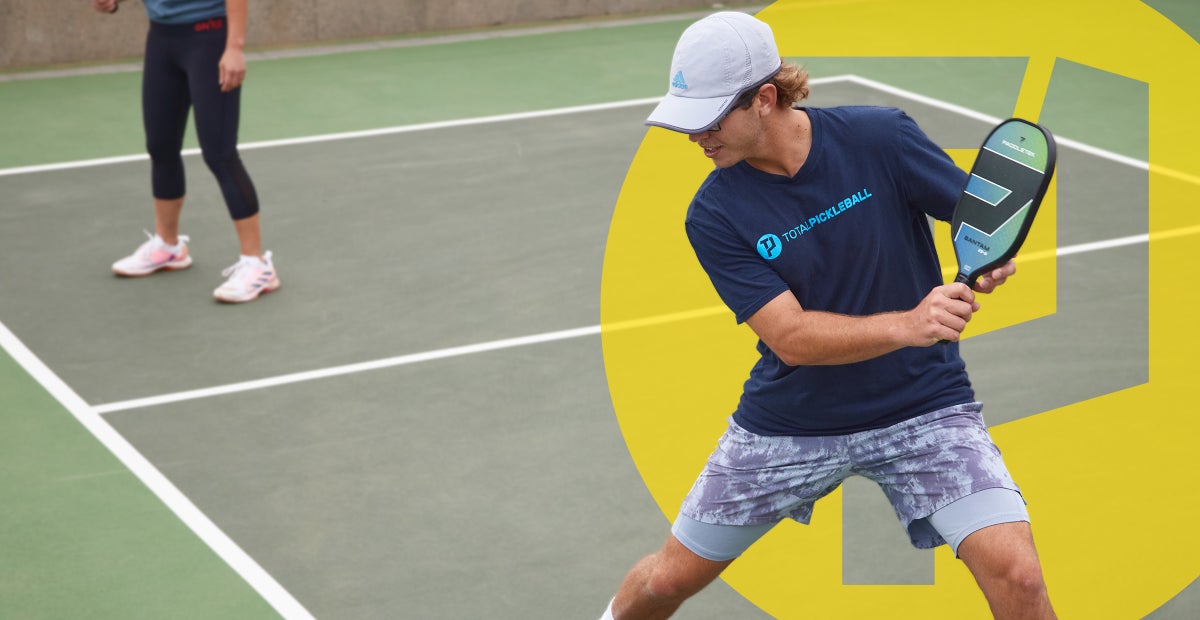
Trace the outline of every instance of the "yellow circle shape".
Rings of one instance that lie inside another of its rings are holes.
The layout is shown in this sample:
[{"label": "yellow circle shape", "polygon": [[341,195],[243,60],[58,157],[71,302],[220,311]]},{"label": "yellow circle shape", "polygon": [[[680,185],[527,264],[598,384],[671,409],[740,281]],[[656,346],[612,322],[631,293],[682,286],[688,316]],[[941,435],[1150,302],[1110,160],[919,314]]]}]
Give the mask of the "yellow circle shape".
[{"label": "yellow circle shape", "polygon": [[[1141,618],[1174,596],[1200,574],[1200,497],[1190,479],[1197,470],[1193,445],[1200,429],[1200,408],[1194,396],[1200,334],[1195,327],[1200,290],[1186,279],[1200,241],[1200,126],[1194,112],[1199,95],[1200,45],[1157,12],[1135,0],[1011,0],[779,1],[758,14],[771,25],[785,57],[1017,57],[1030,59],[1031,72],[1062,58],[1150,84],[1149,383],[992,428],[1011,470],[1027,494],[1046,577],[1057,611],[1064,618]],[[684,136],[651,128],[630,167],[611,224],[602,276],[601,323],[606,370],[616,415],[634,461],[657,504],[671,519],[722,431],[756,355],[751,330],[735,324],[695,260],[681,225],[687,203],[712,166]],[[812,526],[783,522],[728,569],[722,578],[757,606],[778,618],[988,618],[987,606],[969,574],[944,546],[935,553],[935,584],[926,586],[843,585],[840,504],[837,494],[819,503]],[[1045,91],[1017,94],[1018,107],[1039,103]]]}]

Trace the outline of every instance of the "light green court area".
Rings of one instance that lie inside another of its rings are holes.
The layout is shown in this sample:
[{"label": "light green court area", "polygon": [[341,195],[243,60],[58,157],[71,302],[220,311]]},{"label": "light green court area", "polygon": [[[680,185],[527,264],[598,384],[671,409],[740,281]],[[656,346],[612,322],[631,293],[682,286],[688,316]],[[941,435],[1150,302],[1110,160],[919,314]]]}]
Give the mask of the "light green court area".
[{"label": "light green court area", "polygon": [[174,515],[113,454],[103,449],[91,434],[6,354],[0,354],[0,423],[6,431],[0,437],[0,466],[5,473],[2,491],[6,508],[0,521],[0,545],[5,551],[0,567],[0,599],[4,617],[49,620],[74,617],[128,618],[132,610],[144,618],[265,618],[277,616],[261,597]]}]

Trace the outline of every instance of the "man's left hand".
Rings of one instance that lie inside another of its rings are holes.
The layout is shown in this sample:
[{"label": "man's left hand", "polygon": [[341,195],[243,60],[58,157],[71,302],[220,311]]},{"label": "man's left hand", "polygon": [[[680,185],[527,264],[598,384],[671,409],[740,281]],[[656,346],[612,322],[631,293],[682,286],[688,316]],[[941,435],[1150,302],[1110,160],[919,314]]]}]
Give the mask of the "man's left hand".
[{"label": "man's left hand", "polygon": [[1004,284],[1008,277],[1012,276],[1016,270],[1015,262],[1011,260],[1005,264],[978,278],[974,285],[973,289],[980,293],[990,293],[996,289],[1000,285]]}]

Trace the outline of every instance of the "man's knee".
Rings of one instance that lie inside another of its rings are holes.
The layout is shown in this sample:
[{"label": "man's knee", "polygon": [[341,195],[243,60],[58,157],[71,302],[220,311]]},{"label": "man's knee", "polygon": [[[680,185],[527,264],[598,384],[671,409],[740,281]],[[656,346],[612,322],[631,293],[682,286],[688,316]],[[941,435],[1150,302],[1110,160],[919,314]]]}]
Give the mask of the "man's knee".
[{"label": "man's knee", "polygon": [[644,594],[649,597],[661,601],[669,601],[682,602],[702,589],[703,585],[699,585],[694,581],[672,571],[659,569],[652,572],[644,586]]},{"label": "man's knee", "polygon": [[1021,522],[993,526],[982,529],[968,536],[960,548],[960,555],[980,582],[1002,587],[1007,591],[1022,597],[1035,597],[1044,596],[1046,587],[1040,561],[1034,546],[1028,523]]},{"label": "man's knee", "polygon": [[1035,557],[1023,557],[1012,562],[1002,577],[1012,591],[1024,597],[1039,597],[1045,594],[1046,588],[1042,571],[1039,563]]},{"label": "man's knee", "polygon": [[664,600],[681,601],[697,593],[713,581],[733,560],[719,561],[709,560],[694,553],[672,535],[661,550],[652,557],[650,570],[645,586],[648,595]]}]

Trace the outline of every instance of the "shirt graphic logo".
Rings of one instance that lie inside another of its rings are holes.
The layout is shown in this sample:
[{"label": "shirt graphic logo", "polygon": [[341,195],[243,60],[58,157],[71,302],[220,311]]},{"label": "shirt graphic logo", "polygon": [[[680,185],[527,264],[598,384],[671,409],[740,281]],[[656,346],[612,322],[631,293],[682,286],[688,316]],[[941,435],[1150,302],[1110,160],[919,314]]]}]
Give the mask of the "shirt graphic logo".
[{"label": "shirt graphic logo", "polygon": [[672,87],[684,90],[686,90],[689,88],[687,84],[683,75],[682,71],[678,71],[674,76],[671,83]]},{"label": "shirt graphic logo", "polygon": [[757,249],[759,254],[766,260],[772,260],[778,257],[782,250],[781,240],[777,235],[768,233],[759,238],[757,245]]}]

